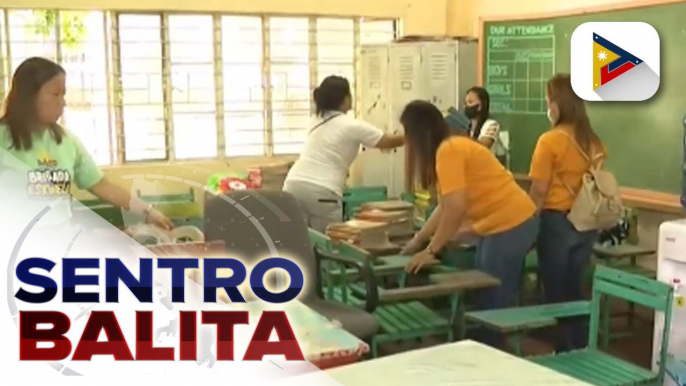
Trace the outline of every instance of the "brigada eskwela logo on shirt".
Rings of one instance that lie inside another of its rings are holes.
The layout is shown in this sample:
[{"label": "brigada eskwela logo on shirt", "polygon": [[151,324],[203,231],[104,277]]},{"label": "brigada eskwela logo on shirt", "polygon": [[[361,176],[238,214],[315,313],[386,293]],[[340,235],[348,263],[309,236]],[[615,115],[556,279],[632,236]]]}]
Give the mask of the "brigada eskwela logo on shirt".
[{"label": "brigada eskwela logo on shirt", "polygon": [[28,172],[28,192],[29,196],[37,196],[41,197],[50,196],[58,196],[69,192],[71,181],[71,177],[68,170],[57,168],[58,162],[52,158],[49,154],[40,154],[38,160],[39,169],[33,170]]}]

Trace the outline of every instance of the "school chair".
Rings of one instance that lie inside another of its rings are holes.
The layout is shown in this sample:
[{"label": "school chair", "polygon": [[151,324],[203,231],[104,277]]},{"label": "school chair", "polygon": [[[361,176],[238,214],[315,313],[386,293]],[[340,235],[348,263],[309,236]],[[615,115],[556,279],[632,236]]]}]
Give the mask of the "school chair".
[{"label": "school chair", "polygon": [[[663,385],[666,369],[673,301],[673,288],[667,284],[638,275],[599,265],[594,273],[593,292],[590,310],[590,332],[588,345],[586,349],[552,355],[528,358],[536,363],[593,385],[619,386],[644,384]],[[639,304],[652,309],[657,313],[663,313],[665,321],[661,336],[661,344],[657,363],[658,367],[656,372],[637,366],[598,350],[598,343],[601,306],[601,298],[615,297]]]}]

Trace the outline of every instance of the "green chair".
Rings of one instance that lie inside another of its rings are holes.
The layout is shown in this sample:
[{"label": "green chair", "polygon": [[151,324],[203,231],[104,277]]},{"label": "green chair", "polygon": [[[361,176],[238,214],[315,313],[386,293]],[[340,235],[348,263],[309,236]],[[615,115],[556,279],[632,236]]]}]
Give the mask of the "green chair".
[{"label": "green chair", "polygon": [[369,202],[384,201],[388,199],[388,191],[386,186],[361,186],[359,187],[346,187],[343,192],[343,216],[344,220],[352,219],[362,205]]},{"label": "green chair", "polygon": [[[435,294],[427,293],[413,293],[412,288],[405,288],[386,290],[377,285],[376,295],[378,299],[376,309],[372,312],[379,326],[379,331],[373,338],[371,342],[371,351],[372,357],[378,357],[380,344],[397,341],[404,341],[437,335],[444,335],[449,343],[454,340],[453,318],[449,319],[441,316],[429,308],[420,301],[435,297]],[[347,258],[359,261],[369,261],[373,258],[364,250],[345,242],[336,244],[337,253]],[[366,294],[361,293],[359,285],[353,281],[348,288],[350,292],[347,299],[340,299],[354,305],[370,295],[368,290]],[[454,299],[457,309],[458,295],[454,294]]]},{"label": "green chair", "polygon": [[[604,265],[629,273],[638,275],[652,279],[656,279],[656,274],[655,270],[643,267],[638,263],[638,259],[643,257],[654,256],[656,252],[655,248],[639,245],[638,234],[638,214],[636,210],[627,208],[624,214],[624,219],[628,225],[628,230],[625,240],[621,240],[617,245],[603,245],[599,244],[594,246],[594,251],[595,261]],[[628,302],[628,311],[612,313],[609,302],[605,302],[603,306],[603,312],[601,316],[601,329],[602,343],[603,347],[608,347],[611,339],[629,335],[631,335],[635,322],[635,307],[634,303]],[[627,316],[628,327],[628,331],[611,332],[610,326],[612,318]]]},{"label": "green chair", "polygon": [[[626,385],[662,385],[665,376],[673,298],[673,288],[667,284],[616,269],[598,265],[594,274],[593,293],[591,304],[590,331],[588,348],[580,350],[554,355],[530,358],[531,361],[591,384],[615,386]],[[651,308],[658,312],[664,313],[665,323],[663,331],[657,373],[644,369],[602,352],[598,350],[598,341],[601,306],[601,298],[616,297]]]},{"label": "green chair", "polygon": [[[464,291],[490,287],[499,284],[496,279],[477,271],[460,272],[449,281],[414,287],[387,289],[379,285],[379,280],[386,275],[397,275],[406,265],[411,257],[407,256],[374,257],[364,250],[345,242],[333,244],[327,236],[310,229],[310,239],[320,255],[325,256],[326,260],[348,262],[347,267],[323,269],[324,286],[329,299],[364,308],[373,314],[380,327],[379,331],[371,341],[372,357],[377,357],[379,345],[386,342],[411,340],[436,335],[444,335],[447,341],[454,341],[454,327],[458,318],[460,296]],[[423,301],[449,296],[451,305],[451,313],[447,318],[440,315],[425,305]],[[364,281],[356,267],[365,267],[364,272],[374,277],[371,283],[368,276]]]},{"label": "green chair", "polygon": [[465,316],[466,321],[512,338],[514,354],[518,356],[522,356],[521,347],[522,338],[533,330],[555,326],[558,319],[581,316],[590,314],[590,301],[576,301],[574,302],[558,303],[529,306],[498,309],[467,312]]}]

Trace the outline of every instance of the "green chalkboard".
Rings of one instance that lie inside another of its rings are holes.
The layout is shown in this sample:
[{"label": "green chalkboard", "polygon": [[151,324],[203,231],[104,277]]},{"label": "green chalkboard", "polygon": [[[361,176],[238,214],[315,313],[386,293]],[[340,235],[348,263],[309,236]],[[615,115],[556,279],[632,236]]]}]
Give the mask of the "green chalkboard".
[{"label": "green chalkboard", "polygon": [[482,81],[492,97],[492,115],[511,133],[511,165],[514,173],[527,173],[532,152],[538,137],[549,128],[546,112],[545,93],[546,82],[554,72],[570,72],[570,42],[573,31],[581,24],[592,21],[641,21],[652,25],[659,33],[661,48],[660,88],[652,98],[643,102],[586,102],[592,125],[608,147],[609,155],[606,167],[615,173],[622,186],[674,193],[680,192],[682,161],[683,118],[686,113],[686,2],[622,9],[571,16],[560,16],[543,19],[508,21],[485,21],[482,33]]}]

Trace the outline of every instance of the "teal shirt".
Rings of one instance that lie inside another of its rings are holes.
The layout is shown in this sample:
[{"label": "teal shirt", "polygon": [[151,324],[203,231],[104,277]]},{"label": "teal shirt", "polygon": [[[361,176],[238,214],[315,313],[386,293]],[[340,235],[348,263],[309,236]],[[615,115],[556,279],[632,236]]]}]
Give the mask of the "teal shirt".
[{"label": "teal shirt", "polygon": [[[17,183],[22,184],[21,180],[25,175],[26,192],[28,197],[54,202],[56,198],[64,197],[66,193],[70,193],[74,184],[78,189],[88,190],[101,181],[104,175],[80,142],[73,134],[66,132],[59,145],[49,130],[34,134],[32,140],[32,148],[28,150],[18,150],[12,147],[11,136],[6,125],[0,124],[0,171],[7,170],[18,172],[19,179]],[[59,204],[53,206],[49,218],[58,222],[63,221],[71,217],[71,197]]]}]

